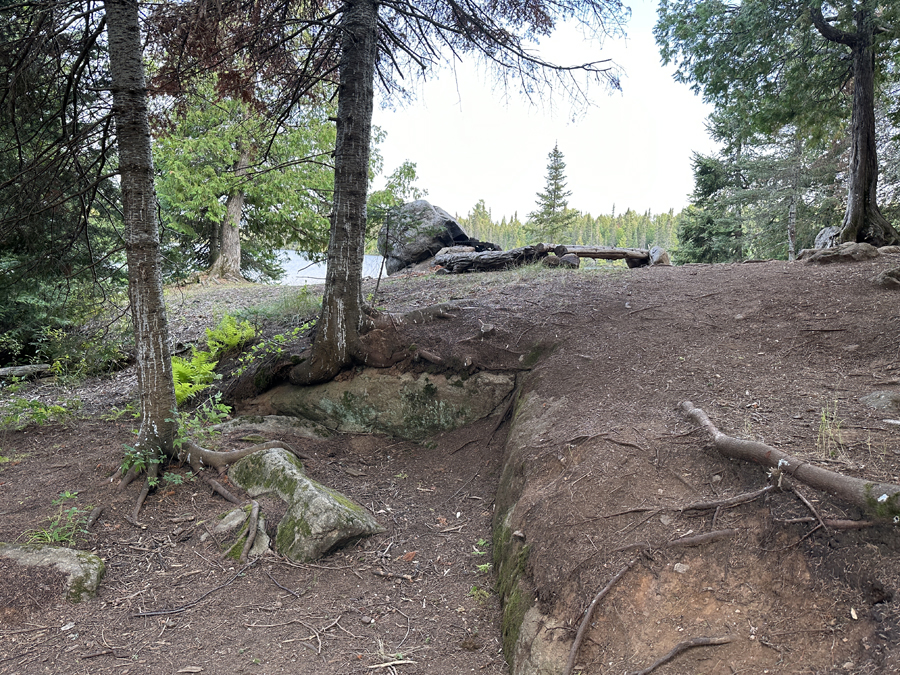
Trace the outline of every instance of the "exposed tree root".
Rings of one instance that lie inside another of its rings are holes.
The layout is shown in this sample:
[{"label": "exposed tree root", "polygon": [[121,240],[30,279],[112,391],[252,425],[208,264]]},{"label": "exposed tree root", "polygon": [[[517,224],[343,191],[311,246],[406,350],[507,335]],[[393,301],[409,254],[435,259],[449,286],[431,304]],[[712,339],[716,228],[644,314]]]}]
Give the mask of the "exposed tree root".
[{"label": "exposed tree root", "polygon": [[239,561],[246,565],[249,553],[255,541],[257,531],[260,506],[257,501],[251,500],[252,506],[248,524],[247,539],[242,550]]},{"label": "exposed tree root", "polygon": [[562,675],[571,675],[574,666],[578,651],[591,620],[593,613],[597,605],[610,590],[617,581],[637,562],[638,558],[634,558],[621,568],[619,571],[595,597],[585,612],[584,617],[580,625],[573,644],[571,648],[567,662],[562,672]]},{"label": "exposed tree root", "polygon": [[900,485],[873,482],[824,469],[800,460],[764,443],[739,439],[725,435],[716,428],[703,410],[697,408],[689,401],[684,401],[679,406],[686,416],[708,432],[716,450],[725,457],[751,462],[770,468],[773,472],[784,473],[807,485],[864,509],[882,518],[900,516]]},{"label": "exposed tree root", "polygon": [[666,663],[682,652],[692,648],[703,646],[713,646],[726,644],[733,641],[733,637],[728,636],[714,638],[704,637],[698,637],[679,643],[669,652],[647,668],[630,674],[631,675],[649,675],[652,671]]}]

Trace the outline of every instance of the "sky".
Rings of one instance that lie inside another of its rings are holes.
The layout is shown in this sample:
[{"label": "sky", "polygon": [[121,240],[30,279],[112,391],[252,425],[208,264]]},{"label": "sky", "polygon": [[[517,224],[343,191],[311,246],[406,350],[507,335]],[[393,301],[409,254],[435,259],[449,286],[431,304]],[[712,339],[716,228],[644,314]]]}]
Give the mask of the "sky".
[{"label": "sky", "polygon": [[562,25],[550,40],[540,44],[540,55],[566,65],[610,57],[624,69],[621,92],[608,93],[595,86],[592,95],[593,107],[573,117],[572,105],[565,100],[553,100],[534,106],[514,92],[505,92],[473,63],[465,62],[444,70],[420,87],[414,102],[393,110],[376,106],[374,123],[388,133],[381,149],[386,174],[406,160],[417,163],[418,186],[428,191],[427,200],[453,214],[464,216],[483,198],[495,221],[517,214],[523,222],[535,208],[536,194],[545,188],[548,156],[556,143],[565,157],[569,207],[594,216],[627,210],[658,213],[687,206],[692,188],[691,152],[712,153],[716,147],[706,134],[705,121],[711,109],[684,84],[673,82],[673,67],[662,67],[652,31],[656,16],[656,0],[633,0],[627,39],[607,39],[602,45],[586,41],[578,27]]}]

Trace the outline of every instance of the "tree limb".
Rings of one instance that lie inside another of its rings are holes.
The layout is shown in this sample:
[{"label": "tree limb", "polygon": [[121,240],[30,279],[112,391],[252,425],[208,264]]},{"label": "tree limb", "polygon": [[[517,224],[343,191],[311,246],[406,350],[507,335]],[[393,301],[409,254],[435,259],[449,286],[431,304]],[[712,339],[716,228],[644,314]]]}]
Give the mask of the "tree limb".
[{"label": "tree limb", "polygon": [[679,405],[682,412],[698,426],[705,429],[712,439],[713,447],[724,457],[755,463],[786,474],[811,487],[839,498],[868,511],[881,518],[900,516],[900,486],[894,484],[873,482],[817,467],[763,443],[734,438],[719,431],[703,410],[697,408],[689,401],[684,401]]},{"label": "tree limb", "polygon": [[677,644],[672,650],[645,669],[629,674],[632,675],[647,675],[660,666],[666,663],[682,652],[695,647],[704,646],[711,646],[727,644],[733,641],[733,637],[729,636],[715,638],[697,637]]},{"label": "tree limb", "polygon": [[853,47],[858,39],[857,35],[840,30],[828,23],[822,13],[821,8],[814,7],[810,7],[810,14],[814,25],[821,35],[827,40]]}]

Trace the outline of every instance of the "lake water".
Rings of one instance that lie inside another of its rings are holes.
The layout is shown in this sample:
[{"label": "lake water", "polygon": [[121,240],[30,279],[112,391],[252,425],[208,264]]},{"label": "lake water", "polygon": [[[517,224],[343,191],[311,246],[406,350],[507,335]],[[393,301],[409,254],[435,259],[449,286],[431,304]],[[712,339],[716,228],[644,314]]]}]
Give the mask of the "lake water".
[{"label": "lake water", "polygon": [[[324,283],[326,274],[326,264],[311,262],[304,256],[293,251],[281,250],[282,264],[287,274],[278,282],[282,285],[315,285]],[[363,277],[377,278],[383,257],[374,255],[365,255],[363,265]]]}]

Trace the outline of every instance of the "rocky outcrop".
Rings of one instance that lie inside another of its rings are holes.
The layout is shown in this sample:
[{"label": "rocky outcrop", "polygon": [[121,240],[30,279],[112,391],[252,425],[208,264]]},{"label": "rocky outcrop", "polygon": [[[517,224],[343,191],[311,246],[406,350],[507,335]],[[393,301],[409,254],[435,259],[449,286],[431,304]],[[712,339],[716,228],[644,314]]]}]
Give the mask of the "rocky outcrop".
[{"label": "rocky outcrop", "polygon": [[847,242],[836,247],[826,248],[804,249],[798,254],[797,259],[812,263],[818,263],[823,264],[827,263],[861,261],[879,256],[879,250],[870,244],[864,243]]},{"label": "rocky outcrop", "polygon": [[362,537],[382,532],[383,528],[366,510],[342,494],[318,483],[305,475],[302,463],[288,451],[279,447],[247,456],[233,465],[229,471],[229,478],[254,498],[267,494],[275,495],[287,504],[287,510],[277,527],[275,547],[280,554],[299,562],[308,562],[323,556],[331,550]]},{"label": "rocky outcrop", "polygon": [[406,204],[390,212],[386,217],[378,239],[378,250],[386,258],[385,267],[388,274],[393,274],[403,269],[420,263],[434,256],[443,248],[457,246],[471,246],[477,251],[500,250],[496,245],[470,238],[462,229],[459,224],[449,213],[425,200],[418,200]]},{"label": "rocky outcrop", "polygon": [[99,557],[89,552],[41,544],[14,544],[0,543],[0,557],[11,559],[20,565],[53,568],[67,575],[66,588],[66,596],[69,601],[76,603],[94,596],[105,573],[105,565]]},{"label": "rocky outcrop", "polygon": [[280,414],[307,418],[334,430],[351,433],[382,433],[409,440],[420,440],[442,431],[458,428],[490,415],[512,391],[515,384],[515,375],[479,372],[469,377],[407,373],[400,375],[387,370],[367,369],[352,378],[306,387],[283,385],[272,390],[262,397],[263,404]]}]

